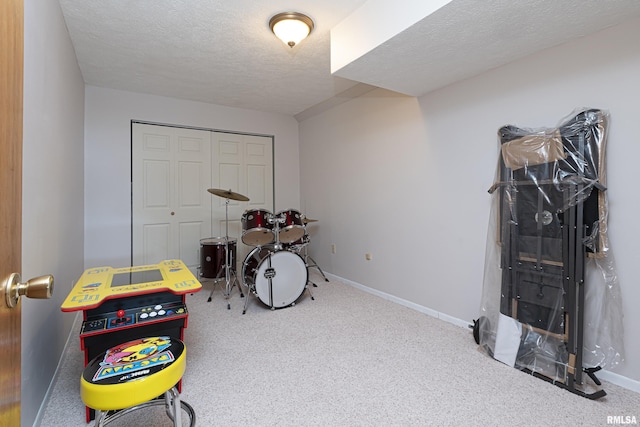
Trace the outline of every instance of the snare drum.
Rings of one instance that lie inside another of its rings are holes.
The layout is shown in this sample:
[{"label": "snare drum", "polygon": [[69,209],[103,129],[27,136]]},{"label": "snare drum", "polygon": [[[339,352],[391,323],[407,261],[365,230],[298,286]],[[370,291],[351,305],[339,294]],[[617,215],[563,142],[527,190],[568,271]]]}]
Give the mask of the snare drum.
[{"label": "snare drum", "polygon": [[261,246],[269,244],[274,241],[273,222],[273,214],[266,210],[257,209],[253,210],[249,210],[244,213],[241,219],[243,231],[242,234],[242,242],[251,246]]},{"label": "snare drum", "polygon": [[[226,241],[224,237],[211,237],[200,240],[201,247],[200,254],[200,276],[205,278],[214,279],[226,278],[225,265],[225,243]],[[228,244],[230,255],[230,270],[236,271],[236,238],[229,238]]]},{"label": "snare drum", "polygon": [[303,215],[297,210],[290,209],[285,211],[280,211],[275,215],[281,224],[279,232],[279,241],[283,243],[291,243],[304,237],[305,231],[305,227],[303,221]]},{"label": "snare drum", "polygon": [[289,251],[276,251],[274,245],[255,248],[248,254],[243,264],[242,271],[244,282],[247,287],[254,290],[260,300],[269,307],[280,308],[292,305],[304,292],[308,279],[308,273],[305,262],[299,255]]}]

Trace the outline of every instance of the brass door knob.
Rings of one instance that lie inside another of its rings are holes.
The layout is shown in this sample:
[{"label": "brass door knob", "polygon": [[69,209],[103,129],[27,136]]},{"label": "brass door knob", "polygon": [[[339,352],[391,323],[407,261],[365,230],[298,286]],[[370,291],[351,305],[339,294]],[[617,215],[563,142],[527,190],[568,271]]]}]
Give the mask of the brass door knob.
[{"label": "brass door knob", "polygon": [[47,299],[52,296],[54,284],[54,279],[52,275],[46,275],[33,278],[22,284],[20,274],[16,273],[12,273],[0,286],[0,294],[4,293],[7,307],[13,308],[17,305],[22,294],[29,298],[43,299]]}]

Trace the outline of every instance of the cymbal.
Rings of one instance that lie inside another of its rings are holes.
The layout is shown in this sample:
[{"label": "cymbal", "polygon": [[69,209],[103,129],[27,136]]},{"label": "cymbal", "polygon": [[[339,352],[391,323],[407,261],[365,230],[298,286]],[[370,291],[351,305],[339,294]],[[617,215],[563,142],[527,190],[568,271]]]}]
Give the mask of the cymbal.
[{"label": "cymbal", "polygon": [[315,219],[304,218],[303,220],[304,224],[306,224],[312,222],[316,222],[319,220]]},{"label": "cymbal", "polygon": [[231,190],[213,189],[206,190],[212,194],[213,194],[223,198],[231,199],[239,201],[248,201],[251,200],[247,197],[238,193],[232,192]]}]

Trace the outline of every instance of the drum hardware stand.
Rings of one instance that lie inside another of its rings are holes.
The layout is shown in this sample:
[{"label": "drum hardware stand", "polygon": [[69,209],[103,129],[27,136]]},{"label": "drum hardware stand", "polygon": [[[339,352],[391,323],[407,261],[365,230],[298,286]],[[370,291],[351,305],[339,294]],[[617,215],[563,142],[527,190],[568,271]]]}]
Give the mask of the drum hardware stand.
[{"label": "drum hardware stand", "polygon": [[[272,311],[275,310],[273,299],[273,276],[271,273],[269,278],[268,276],[269,294],[269,305]],[[269,253],[268,258],[268,267],[267,271],[272,270],[272,262],[271,253]],[[265,277],[267,273],[268,272],[265,272]]]},{"label": "drum hardware stand", "polygon": [[[247,288],[247,298],[246,296],[242,314],[244,315],[246,313],[248,305],[249,297],[252,292],[251,288],[249,284],[246,284]],[[242,273],[242,277],[244,281],[245,273],[245,266],[246,262],[243,262]]]},{"label": "drum hardware stand", "polygon": [[[307,267],[307,269],[312,268],[316,268],[321,274],[326,282],[329,282],[329,280],[325,275],[320,267],[312,257],[308,255],[307,248],[306,244],[303,249],[304,250],[304,254],[303,258]],[[312,287],[317,287],[317,286],[314,282],[310,281],[309,282],[314,286]],[[309,263],[309,259],[313,263],[311,264]]]},{"label": "drum hardware stand", "polygon": [[[308,243],[305,243],[303,246],[304,253],[303,258],[307,267],[307,269],[312,268],[316,268],[321,274],[326,282],[329,282],[329,280],[315,260],[310,256],[308,255],[307,246]],[[314,219],[310,219],[305,217],[303,221],[305,227],[310,222],[318,222]],[[313,287],[318,287],[315,283],[309,280]],[[311,260],[312,264],[309,264],[309,260]]]},{"label": "drum hardware stand", "polygon": [[[282,245],[280,243],[280,235],[279,237],[280,229],[280,224],[285,222],[285,218],[278,218],[274,216],[268,219],[269,223],[275,224],[274,236],[275,234],[274,250],[278,251],[282,249]],[[270,253],[269,257],[272,254]]]},{"label": "drum hardware stand", "polygon": [[[284,218],[273,217],[269,221],[275,224],[275,243],[274,250],[276,251],[281,249],[279,231],[280,233],[280,224],[285,222]],[[273,276],[267,278],[269,287],[269,305],[272,311],[275,310],[273,299]],[[272,263],[271,259],[272,255],[272,252],[269,252],[268,257],[268,270],[272,270]]]},{"label": "drum hardware stand", "polygon": [[311,291],[311,289],[309,286],[310,283],[313,286],[318,287],[312,281],[308,280],[306,285],[305,288],[309,293],[311,300],[314,300],[315,302],[315,299]]},{"label": "drum hardware stand", "polygon": [[[231,190],[209,189],[207,191],[220,197],[225,198],[225,227],[226,231],[225,238],[225,299],[227,299],[227,307],[230,311],[230,304],[229,300],[232,288],[230,277],[230,269],[231,259],[229,248],[228,216],[228,210],[229,200],[232,199],[239,201],[249,201],[249,198],[240,194],[232,192]],[[215,288],[215,283],[211,293],[207,301],[210,302],[212,298],[213,291]],[[241,287],[238,284],[238,287],[242,297],[244,297]],[[237,278],[234,271],[234,280],[233,284],[235,285]]]},{"label": "drum hardware stand", "polygon": [[[208,279],[206,280],[211,280],[213,283],[213,288],[207,300],[207,302],[211,302],[212,300],[213,292],[214,294],[216,284],[221,281],[226,280],[230,280],[225,277],[224,279],[222,278],[218,278]],[[238,284],[238,279],[236,274],[233,270],[229,270],[229,274],[233,276],[233,281],[231,281],[232,285],[231,286],[231,291],[237,282]],[[244,294],[240,286],[238,286],[239,291],[242,299],[243,297],[244,299]]]}]

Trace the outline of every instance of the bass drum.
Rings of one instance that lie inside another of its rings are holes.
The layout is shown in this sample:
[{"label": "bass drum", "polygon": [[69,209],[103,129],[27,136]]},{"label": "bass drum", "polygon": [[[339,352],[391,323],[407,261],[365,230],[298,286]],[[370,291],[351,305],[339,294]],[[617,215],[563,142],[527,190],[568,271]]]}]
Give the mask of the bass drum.
[{"label": "bass drum", "polygon": [[254,290],[260,300],[266,305],[273,308],[280,308],[293,305],[304,292],[308,279],[308,272],[304,261],[298,254],[288,251],[275,251],[274,245],[254,248],[247,256],[243,264],[242,274],[246,287]]}]

